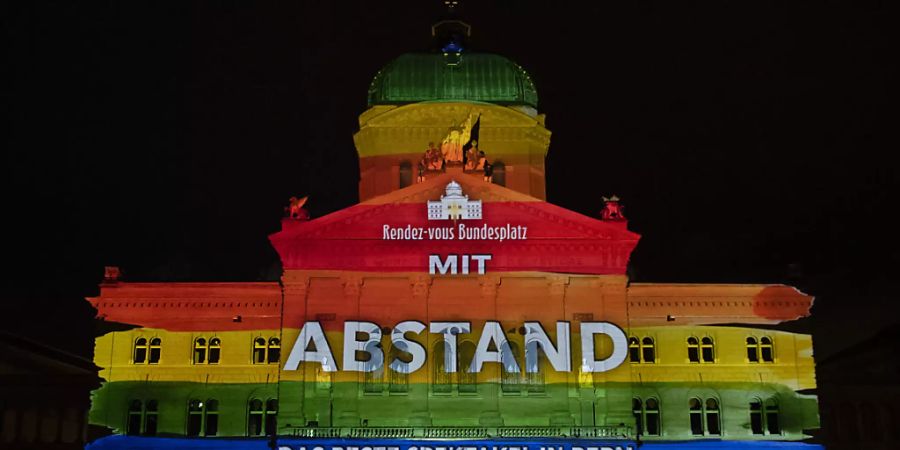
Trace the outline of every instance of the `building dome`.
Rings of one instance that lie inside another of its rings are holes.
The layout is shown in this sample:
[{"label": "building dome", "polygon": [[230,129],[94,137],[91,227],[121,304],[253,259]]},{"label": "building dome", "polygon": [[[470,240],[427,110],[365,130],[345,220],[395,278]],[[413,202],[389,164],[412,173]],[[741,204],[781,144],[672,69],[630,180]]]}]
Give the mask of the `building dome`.
[{"label": "building dome", "polygon": [[495,54],[471,52],[455,53],[406,53],[388,64],[378,72],[369,87],[368,105],[403,104],[430,101],[475,101],[511,105],[525,105],[537,108],[537,93],[530,76],[523,68],[507,58]]}]

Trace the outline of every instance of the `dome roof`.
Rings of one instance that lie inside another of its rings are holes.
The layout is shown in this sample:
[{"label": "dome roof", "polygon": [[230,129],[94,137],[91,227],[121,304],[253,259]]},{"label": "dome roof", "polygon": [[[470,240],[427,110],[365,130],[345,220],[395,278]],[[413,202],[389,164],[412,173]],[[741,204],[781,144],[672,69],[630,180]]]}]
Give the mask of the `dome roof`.
[{"label": "dome roof", "polygon": [[477,101],[510,105],[526,105],[536,108],[538,99],[535,87],[527,72],[511,60],[495,54],[463,52],[446,55],[441,53],[406,53],[388,64],[377,73],[369,88],[368,102],[369,106],[383,104],[402,104],[429,101],[450,100]]}]

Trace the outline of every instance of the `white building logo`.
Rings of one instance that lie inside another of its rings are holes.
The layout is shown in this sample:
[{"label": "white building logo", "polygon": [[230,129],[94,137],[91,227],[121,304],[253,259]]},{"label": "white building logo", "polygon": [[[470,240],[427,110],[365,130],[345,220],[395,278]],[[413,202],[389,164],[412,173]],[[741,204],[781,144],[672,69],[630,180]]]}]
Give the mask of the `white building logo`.
[{"label": "white building logo", "polygon": [[453,180],[446,186],[445,193],[438,201],[428,201],[428,220],[433,220],[482,219],[482,200],[469,200],[467,195],[463,195],[461,186]]}]

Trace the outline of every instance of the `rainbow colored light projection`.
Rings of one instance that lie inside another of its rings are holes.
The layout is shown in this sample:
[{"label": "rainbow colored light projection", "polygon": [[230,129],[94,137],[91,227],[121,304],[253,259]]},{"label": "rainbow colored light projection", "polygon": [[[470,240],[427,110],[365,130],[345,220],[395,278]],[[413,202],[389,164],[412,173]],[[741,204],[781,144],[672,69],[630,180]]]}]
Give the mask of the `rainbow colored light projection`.
[{"label": "rainbow colored light projection", "polygon": [[[627,230],[625,220],[601,220],[577,214],[463,172],[450,171],[315,220],[285,220],[282,231],[270,237],[285,267],[281,283],[128,283],[109,279],[93,303],[102,319],[134,326],[98,337],[95,354],[106,383],[94,394],[91,421],[123,434],[154,436],[126,440],[137,449],[147,441],[157,446],[231,437],[249,448],[265,444],[267,435],[277,435],[288,449],[329,439],[397,439],[408,448],[418,439],[462,439],[498,442],[565,443],[566,448],[592,441],[625,448],[639,441],[662,449],[665,441],[714,440],[720,449],[805,439],[804,431],[818,427],[816,397],[799,393],[815,388],[811,336],[759,327],[806,316],[813,299],[787,286],[629,283],[624,268],[640,236]],[[429,220],[429,204],[459,191],[467,202],[480,201],[478,212],[466,218],[452,202],[445,205],[456,217]]]}]

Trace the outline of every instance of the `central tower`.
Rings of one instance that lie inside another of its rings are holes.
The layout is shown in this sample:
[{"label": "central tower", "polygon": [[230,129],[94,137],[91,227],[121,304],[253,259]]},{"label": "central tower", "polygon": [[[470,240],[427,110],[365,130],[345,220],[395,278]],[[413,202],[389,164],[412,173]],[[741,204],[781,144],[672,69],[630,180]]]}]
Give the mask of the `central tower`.
[{"label": "central tower", "polygon": [[378,71],[370,85],[368,93],[368,108],[359,118],[360,129],[353,137],[360,161],[360,202],[388,193],[449,170],[483,171],[480,167],[466,167],[459,159],[460,149],[443,164],[420,165],[427,150],[448,152],[448,147],[475,147],[493,167],[492,182],[530,196],[545,200],[545,158],[549,147],[550,131],[545,128],[545,116],[538,113],[538,95],[530,76],[522,67],[500,55],[470,51],[465,43],[470,31],[469,26],[461,21],[445,20],[431,27],[436,45],[433,51],[403,54]]}]

